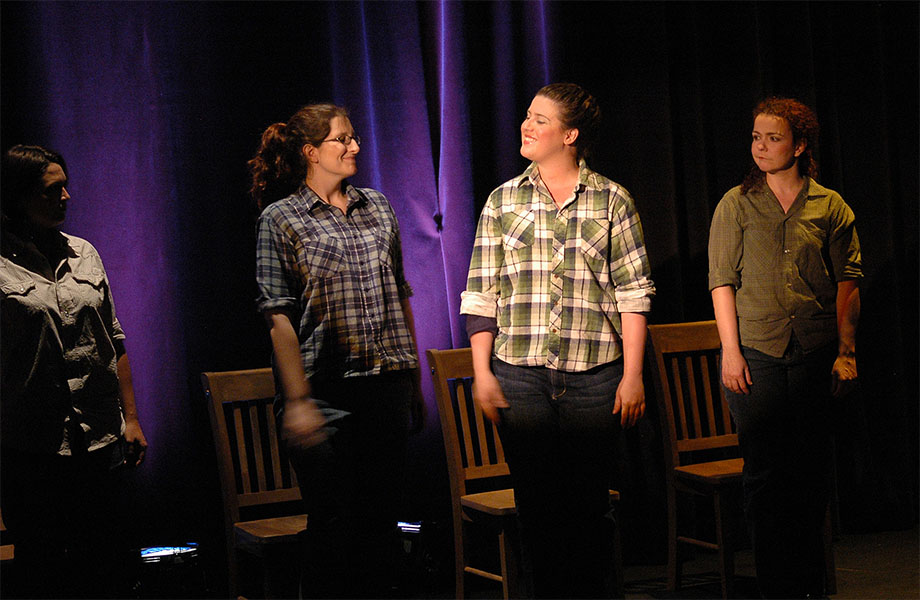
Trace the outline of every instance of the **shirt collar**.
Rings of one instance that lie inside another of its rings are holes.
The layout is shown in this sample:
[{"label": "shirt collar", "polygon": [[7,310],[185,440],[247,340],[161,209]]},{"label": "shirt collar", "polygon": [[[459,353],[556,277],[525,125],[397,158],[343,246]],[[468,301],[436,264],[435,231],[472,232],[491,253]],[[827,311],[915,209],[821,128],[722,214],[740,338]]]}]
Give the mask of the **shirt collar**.
[{"label": "shirt collar", "polygon": [[[603,187],[598,183],[597,173],[587,167],[586,161],[582,157],[578,164],[579,171],[577,187],[580,190],[587,188],[599,190]],[[519,185],[526,182],[531,185],[535,186],[541,181],[537,164],[532,161],[527,168],[517,179]]]},{"label": "shirt collar", "polygon": [[[4,227],[2,237],[3,255],[7,255],[8,252],[14,252],[18,253],[29,252],[38,252],[35,244],[29,239],[23,236],[11,227]],[[53,236],[57,240],[65,254],[70,257],[75,257],[79,256],[79,252],[70,241],[69,236],[55,229]]]},{"label": "shirt collar", "polygon": [[[326,204],[314,191],[304,184],[295,192],[294,196],[306,205],[307,209],[312,212],[318,206]],[[344,190],[349,199],[348,210],[358,205],[365,202],[365,197],[356,190],[346,179],[344,182]]]},{"label": "shirt collar", "polygon": [[[800,197],[804,196],[806,200],[825,197],[829,194],[828,190],[811,178],[806,176],[804,186],[797,196],[796,201]],[[764,179],[750,190],[768,196],[774,196],[772,192]]]}]

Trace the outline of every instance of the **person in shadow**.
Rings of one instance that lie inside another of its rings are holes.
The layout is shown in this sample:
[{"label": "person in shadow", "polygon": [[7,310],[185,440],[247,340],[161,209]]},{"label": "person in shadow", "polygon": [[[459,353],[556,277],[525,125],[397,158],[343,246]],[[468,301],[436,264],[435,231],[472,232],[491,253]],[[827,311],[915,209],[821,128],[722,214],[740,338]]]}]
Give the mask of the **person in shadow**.
[{"label": "person in shadow", "polygon": [[100,255],[87,240],[60,232],[70,199],[66,163],[59,154],[38,146],[17,145],[8,150],[2,158],[2,237],[0,241],[0,289],[2,293],[0,356],[0,511],[16,546],[13,576],[3,582],[4,597],[86,598],[115,597],[124,593],[125,572],[123,523],[119,521],[119,466],[137,467],[144,461],[147,445],[138,417],[123,329],[117,318],[108,279]]}]

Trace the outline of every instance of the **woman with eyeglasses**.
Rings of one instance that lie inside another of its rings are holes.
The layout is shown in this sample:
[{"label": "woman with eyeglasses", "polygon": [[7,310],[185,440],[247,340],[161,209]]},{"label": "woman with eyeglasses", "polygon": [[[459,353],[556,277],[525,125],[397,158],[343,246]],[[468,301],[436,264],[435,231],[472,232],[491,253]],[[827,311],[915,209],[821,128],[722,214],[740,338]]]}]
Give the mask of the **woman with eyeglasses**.
[{"label": "woman with eyeglasses", "polygon": [[267,127],[256,155],[249,162],[252,178],[251,194],[259,206],[257,257],[258,307],[266,320],[271,336],[281,434],[298,477],[309,520],[300,590],[304,597],[329,598],[385,597],[389,592],[397,554],[396,528],[408,433],[421,428],[424,418],[413,319],[409,299],[413,291],[405,278],[397,219],[387,199],[377,190],[353,187],[346,179],[356,174],[360,142],[344,108],[330,104],[305,105],[286,122]]},{"label": "woman with eyeglasses", "polygon": [[644,414],[645,399],[642,375],[647,313],[654,292],[638,214],[631,195],[621,186],[589,168],[585,161],[599,132],[600,109],[594,97],[576,84],[548,84],[537,92],[521,126],[521,155],[532,161],[525,172],[492,191],[481,214],[460,311],[466,315],[474,362],[474,394],[486,416],[498,425],[515,492],[525,554],[529,556],[536,598],[610,597],[613,592],[613,524],[608,495],[615,437],[620,428],[632,427]]}]

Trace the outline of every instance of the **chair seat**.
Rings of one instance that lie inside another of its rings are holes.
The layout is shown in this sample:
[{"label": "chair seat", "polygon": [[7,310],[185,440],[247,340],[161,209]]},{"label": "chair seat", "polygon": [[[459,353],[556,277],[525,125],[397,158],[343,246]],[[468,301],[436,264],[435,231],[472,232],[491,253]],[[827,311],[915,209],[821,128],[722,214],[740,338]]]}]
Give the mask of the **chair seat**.
[{"label": "chair seat", "polygon": [[499,489],[501,490],[489,491],[461,496],[460,500],[462,507],[473,509],[494,516],[504,516],[513,515],[517,513],[514,496],[513,489]]},{"label": "chair seat", "polygon": [[[494,516],[503,516],[514,515],[517,511],[514,496],[513,489],[503,489],[499,490],[478,493],[461,496],[460,502],[463,507],[473,509]],[[610,500],[615,502],[619,500],[619,492],[615,490],[609,490]]]},{"label": "chair seat", "polygon": [[307,514],[302,514],[240,522],[236,523],[234,527],[234,534],[237,547],[258,556],[262,555],[266,547],[280,544],[297,543],[299,534],[305,530],[307,525]]},{"label": "chair seat", "polygon": [[674,473],[679,477],[709,484],[724,484],[741,479],[743,466],[743,458],[730,459],[693,464],[674,468]]}]

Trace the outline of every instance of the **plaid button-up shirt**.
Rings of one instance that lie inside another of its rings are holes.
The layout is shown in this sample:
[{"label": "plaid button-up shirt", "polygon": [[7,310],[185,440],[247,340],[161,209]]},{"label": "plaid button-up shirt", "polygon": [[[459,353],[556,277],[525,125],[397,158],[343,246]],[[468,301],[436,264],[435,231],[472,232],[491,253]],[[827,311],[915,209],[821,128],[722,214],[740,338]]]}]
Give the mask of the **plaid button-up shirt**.
[{"label": "plaid button-up shirt", "polygon": [[498,332],[494,344],[494,357],[517,366],[543,366],[559,370],[579,372],[616,360],[622,355],[620,312],[649,312],[654,291],[640,221],[631,197],[624,188],[588,168],[582,160],[577,186],[559,210],[540,178],[536,164],[492,192],[480,217],[465,291],[462,295],[461,313],[497,319]]},{"label": "plaid button-up shirt", "polygon": [[808,179],[788,211],[784,212],[777,198],[765,183],[741,195],[740,185],[728,191],[717,206],[711,224],[709,244],[709,290],[729,284],[735,288],[740,340],[743,345],[775,357],[783,356],[793,332],[805,351],[814,350],[837,339],[836,302],[838,281],[862,278],[860,250],[853,212],[838,194]]},{"label": "plaid button-up shirt", "polygon": [[269,205],[262,213],[258,221],[257,278],[260,294],[257,303],[260,312],[283,310],[289,314],[298,333],[306,376],[341,377],[359,376],[417,367],[417,355],[400,301],[413,293],[404,276],[399,228],[396,217],[386,198],[374,189],[357,189],[346,183],[349,202],[346,213],[324,202],[305,185],[293,195]]}]

